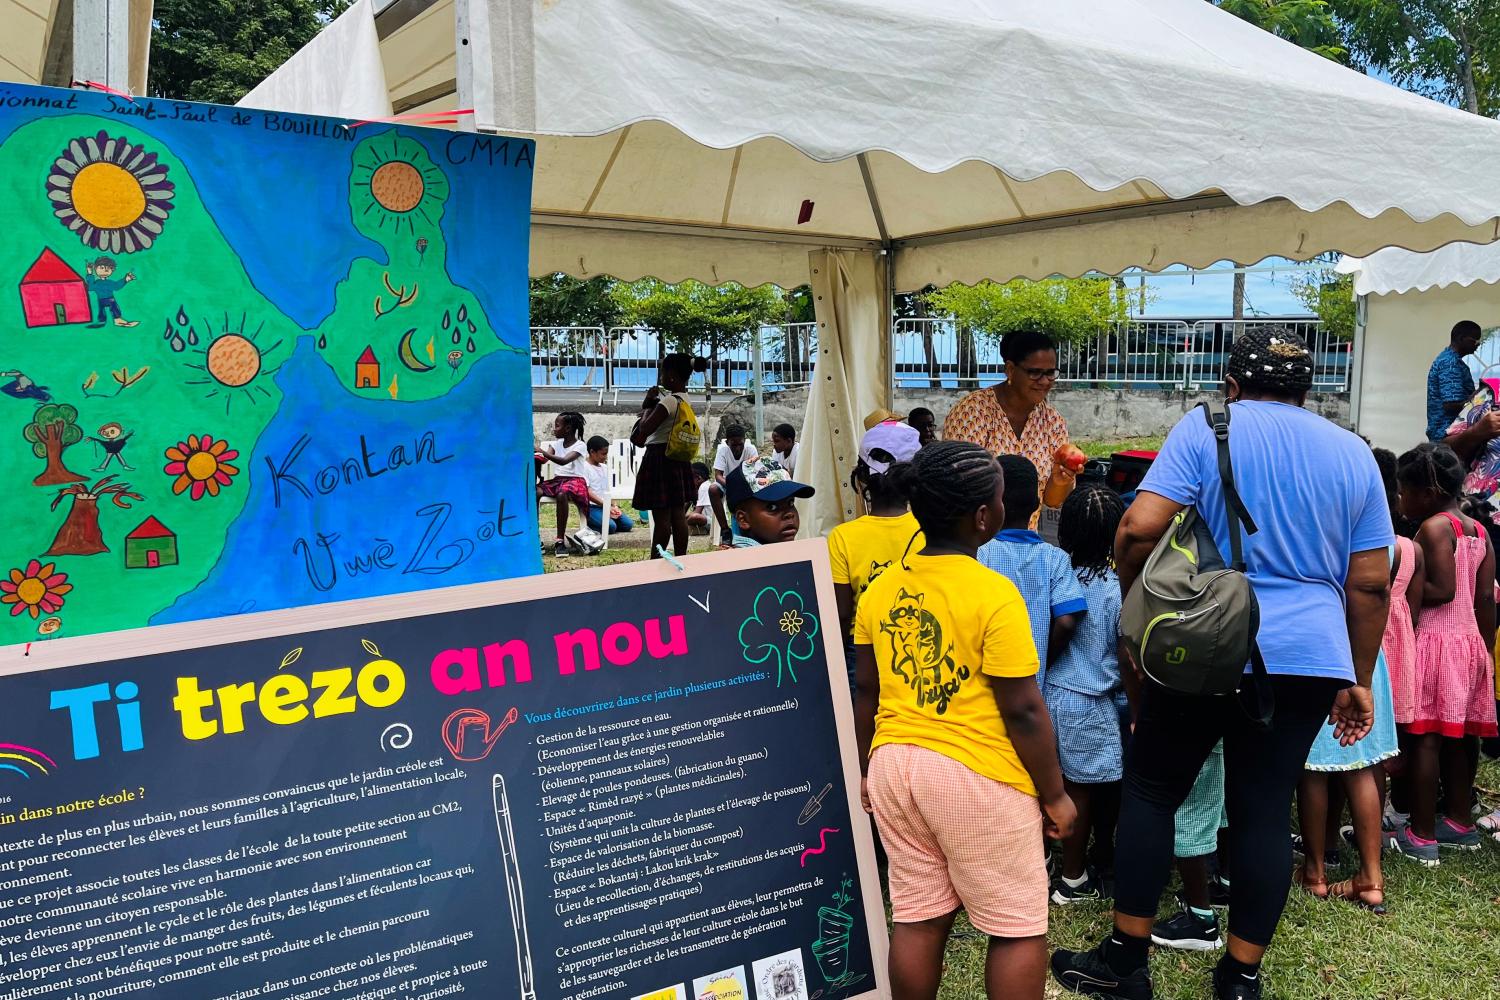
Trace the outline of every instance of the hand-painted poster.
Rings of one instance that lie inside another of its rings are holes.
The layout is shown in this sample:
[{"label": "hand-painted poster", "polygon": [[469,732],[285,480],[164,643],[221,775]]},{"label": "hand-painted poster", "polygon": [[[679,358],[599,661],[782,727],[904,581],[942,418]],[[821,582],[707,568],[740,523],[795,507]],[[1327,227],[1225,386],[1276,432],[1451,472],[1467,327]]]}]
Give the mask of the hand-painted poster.
[{"label": "hand-painted poster", "polygon": [[540,571],[531,493],[526,261],[533,145],[524,140],[0,84],[0,283],[0,400],[0,481],[5,491],[5,529],[0,535],[0,644],[128,628],[530,574]]}]

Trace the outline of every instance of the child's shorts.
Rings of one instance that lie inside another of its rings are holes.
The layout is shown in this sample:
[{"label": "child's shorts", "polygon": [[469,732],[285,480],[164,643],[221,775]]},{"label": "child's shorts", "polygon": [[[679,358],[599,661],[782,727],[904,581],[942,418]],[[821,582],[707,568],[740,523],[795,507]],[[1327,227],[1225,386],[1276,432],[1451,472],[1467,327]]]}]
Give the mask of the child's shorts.
[{"label": "child's shorts", "polygon": [[955,760],[925,748],[904,744],[886,744],[875,749],[869,764],[868,791],[883,844],[889,857],[889,883],[894,921],[908,924],[938,917],[964,907],[973,926],[987,935],[1005,938],[1033,937],[1047,933],[1047,885],[1041,813],[1036,797],[980,775]]},{"label": "child's shorts", "polygon": [[1206,760],[1186,799],[1175,815],[1174,855],[1178,858],[1192,858],[1214,853],[1217,849],[1217,835],[1220,828],[1225,824],[1225,802],[1223,748],[1222,742],[1216,745]]},{"label": "child's shorts", "polygon": [[1123,772],[1119,717],[1114,700],[1110,694],[1091,695],[1047,684],[1044,690],[1045,701],[1053,722],[1062,773],[1067,780],[1079,784],[1109,783],[1121,780]]}]

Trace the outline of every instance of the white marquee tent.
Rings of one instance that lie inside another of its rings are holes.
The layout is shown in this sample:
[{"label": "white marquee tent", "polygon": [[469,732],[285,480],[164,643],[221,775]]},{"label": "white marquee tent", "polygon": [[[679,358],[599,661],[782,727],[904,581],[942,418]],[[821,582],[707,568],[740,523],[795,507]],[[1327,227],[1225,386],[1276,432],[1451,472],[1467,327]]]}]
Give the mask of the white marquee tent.
[{"label": "white marquee tent", "polygon": [[[1363,259],[1344,257],[1337,270],[1354,275],[1354,292],[1359,302],[1356,357],[1360,360],[1352,386],[1351,410],[1356,429],[1377,444],[1399,453],[1425,439],[1426,374],[1435,356],[1448,344],[1453,324],[1471,319],[1487,330],[1500,326],[1500,243],[1481,246],[1457,242],[1430,253],[1416,253],[1398,248],[1383,249]],[[1479,355],[1495,360],[1495,346],[1488,342]]]},{"label": "white marquee tent", "polygon": [[459,108],[474,110],[461,126],[537,136],[531,271],[814,286],[820,351],[802,451],[821,494],[809,527],[822,531],[854,509],[846,485],[862,415],[888,399],[889,292],[933,283],[1259,259],[1272,254],[1304,259],[1333,248],[1358,255],[1391,244],[1425,251],[1458,239],[1482,243],[1500,238],[1500,188],[1477,165],[1500,159],[1500,125],[1415,97],[1275,39],[1199,0],[765,0],[755,5],[686,0],[363,0],[242,101],[252,107],[363,118]]}]

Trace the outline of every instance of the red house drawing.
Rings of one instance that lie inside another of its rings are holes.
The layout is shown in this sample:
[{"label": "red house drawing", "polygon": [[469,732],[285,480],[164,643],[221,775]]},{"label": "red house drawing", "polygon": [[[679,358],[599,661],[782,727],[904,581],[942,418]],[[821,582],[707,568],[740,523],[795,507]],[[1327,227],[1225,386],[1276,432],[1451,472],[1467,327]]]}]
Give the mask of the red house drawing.
[{"label": "red house drawing", "polygon": [[32,327],[91,322],[91,311],[88,293],[83,278],[50,249],[45,249],[22,278],[19,286],[26,326]]}]

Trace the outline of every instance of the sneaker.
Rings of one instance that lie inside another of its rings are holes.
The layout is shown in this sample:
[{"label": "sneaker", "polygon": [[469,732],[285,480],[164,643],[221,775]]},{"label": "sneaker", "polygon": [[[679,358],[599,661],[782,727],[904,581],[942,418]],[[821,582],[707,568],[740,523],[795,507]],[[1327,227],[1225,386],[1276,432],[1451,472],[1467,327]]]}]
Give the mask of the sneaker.
[{"label": "sneaker", "polygon": [[[1335,869],[1341,866],[1342,858],[1337,848],[1326,848],[1324,854],[1324,863],[1326,868]],[[1291,834],[1293,853],[1299,858],[1305,856],[1304,843],[1302,834]]]},{"label": "sneaker", "polygon": [[562,557],[568,554],[568,549],[565,539],[560,538],[555,540],[553,547],[553,554],[557,557]]},{"label": "sneaker", "polygon": [[1209,884],[1210,904],[1215,907],[1226,907],[1230,905],[1230,882],[1221,876],[1216,874],[1211,879]]},{"label": "sneaker", "polygon": [[1069,886],[1060,876],[1055,882],[1051,897],[1053,903],[1059,905],[1067,905],[1080,902],[1091,902],[1103,899],[1103,894],[1098,877],[1092,870],[1086,870],[1083,884],[1076,887]]},{"label": "sneaker", "polygon": [[1158,921],[1153,927],[1151,934],[1152,942],[1159,946],[1190,951],[1212,951],[1224,946],[1217,915],[1204,919],[1184,904],[1178,914],[1164,921]]},{"label": "sneaker", "polygon": [[1413,838],[1409,825],[1387,839],[1392,851],[1409,858],[1427,867],[1437,867],[1440,863],[1437,843],[1419,844]]},{"label": "sneaker", "polygon": [[1382,826],[1385,831],[1391,833],[1397,833],[1408,825],[1410,818],[1410,814],[1397,811],[1387,800],[1382,815]]},{"label": "sneaker", "polygon": [[1215,1000],[1261,1000],[1262,995],[1261,977],[1258,975],[1250,980],[1240,974],[1227,972],[1220,967],[1215,967],[1212,978]]},{"label": "sneaker", "polygon": [[1488,832],[1495,832],[1500,831],[1500,808],[1498,808],[1487,814],[1480,816],[1476,821],[1477,826]]},{"label": "sneaker", "polygon": [[1087,951],[1056,950],[1051,957],[1050,965],[1054,976],[1063,988],[1081,995],[1119,1000],[1153,1000],[1153,991],[1148,971],[1144,967],[1126,976],[1120,976],[1113,972],[1103,958],[1101,945]]},{"label": "sneaker", "polygon": [[1440,819],[1435,826],[1435,831],[1438,847],[1445,848],[1467,850],[1477,850],[1480,846],[1480,839],[1478,830],[1472,826],[1465,830],[1458,829],[1446,819]]}]

